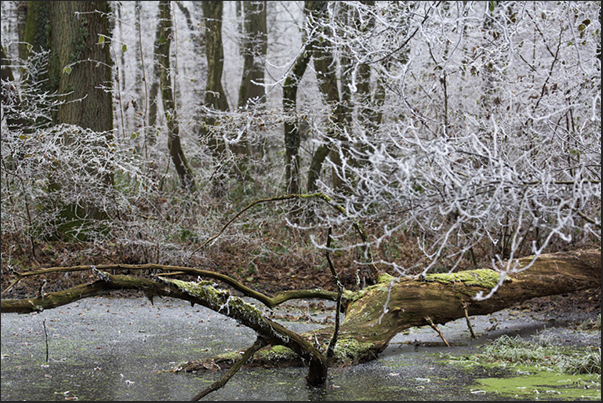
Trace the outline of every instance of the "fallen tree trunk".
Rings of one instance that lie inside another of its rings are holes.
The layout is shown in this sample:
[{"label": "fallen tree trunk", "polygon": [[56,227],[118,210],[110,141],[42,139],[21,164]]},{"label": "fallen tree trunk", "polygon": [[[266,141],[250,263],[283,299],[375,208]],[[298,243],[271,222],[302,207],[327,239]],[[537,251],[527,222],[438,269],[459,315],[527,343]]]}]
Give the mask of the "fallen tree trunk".
[{"label": "fallen tree trunk", "polygon": [[[541,255],[531,268],[519,273],[510,275],[491,298],[479,301],[472,298],[479,292],[489,292],[498,280],[498,273],[489,269],[474,270],[450,274],[429,274],[423,280],[413,279],[396,279],[390,276],[380,276],[380,282],[353,295],[347,306],[345,317],[340,326],[339,340],[334,358],[329,359],[329,365],[356,364],[374,359],[386,348],[393,337],[408,328],[429,325],[431,320],[434,324],[443,324],[465,317],[465,305],[470,316],[490,314],[510,307],[516,303],[538,297],[576,292],[601,287],[601,254],[599,250],[589,250]],[[291,365],[296,362],[282,350],[279,354],[257,354],[249,365]],[[307,340],[313,341],[319,350],[325,352],[333,331],[333,327],[327,327],[302,334]],[[192,361],[180,367],[185,371],[203,370],[204,360]],[[228,365],[230,360],[228,355],[211,358],[221,365]],[[519,267],[524,267],[531,261],[531,257],[519,259]]]},{"label": "fallen tree trunk", "polygon": [[[340,339],[351,338],[366,347],[351,359],[355,362],[370,360],[386,348],[390,340],[401,331],[413,327],[429,325],[428,317],[436,324],[444,324],[466,316],[463,307],[466,303],[469,316],[490,314],[510,307],[515,303],[538,297],[576,292],[582,290],[601,287],[601,258],[600,251],[593,251],[541,255],[532,267],[526,271],[510,275],[491,298],[479,301],[472,298],[480,292],[488,292],[498,280],[497,272],[486,269],[450,274],[438,274],[428,275],[424,281],[419,280],[403,279],[392,284],[390,293],[387,289],[390,282],[379,284],[366,291],[365,295],[348,305],[345,319],[341,325]],[[531,257],[520,259],[519,266],[524,267],[530,262]],[[328,332],[319,331],[314,333],[328,336]]]},{"label": "fallen tree trunk", "polygon": [[[183,299],[202,305],[236,319],[251,328],[271,346],[256,353],[249,365],[291,365],[310,364],[310,383],[319,383],[326,378],[326,367],[341,364],[355,364],[373,359],[386,348],[392,338],[405,329],[433,324],[443,324],[466,316],[465,306],[470,316],[490,314],[531,298],[568,293],[600,287],[601,277],[601,262],[600,249],[541,255],[530,269],[510,275],[490,299],[474,300],[474,296],[480,292],[489,292],[499,279],[498,273],[488,268],[449,274],[431,274],[422,279],[410,278],[397,279],[388,275],[382,275],[378,284],[354,293],[346,290],[344,297],[347,303],[345,317],[342,323],[334,356],[327,360],[324,356],[333,333],[333,327],[329,326],[299,335],[266,318],[261,311],[231,296],[227,291],[217,290],[204,282],[199,283],[165,279],[158,276],[154,279],[131,276],[110,275],[96,270],[101,280],[62,291],[22,300],[2,299],[1,311],[25,313],[49,309],[117,289],[140,289],[150,297],[160,295]],[[293,298],[321,298],[335,300],[336,293],[313,290],[306,293],[302,290],[270,298],[253,291],[222,275],[197,269],[156,265],[97,265],[96,269],[113,270],[117,269],[142,270],[151,268],[168,272],[212,277],[223,281],[249,296],[253,297],[271,307]],[[16,275],[20,278],[58,271],[72,271],[91,270],[90,265],[67,268],[53,268]],[[226,356],[208,358],[226,368],[240,358],[240,353],[236,352]],[[205,361],[192,361],[181,366],[182,371],[202,370],[209,367]],[[519,267],[525,267],[532,259],[528,257],[519,260]]]}]

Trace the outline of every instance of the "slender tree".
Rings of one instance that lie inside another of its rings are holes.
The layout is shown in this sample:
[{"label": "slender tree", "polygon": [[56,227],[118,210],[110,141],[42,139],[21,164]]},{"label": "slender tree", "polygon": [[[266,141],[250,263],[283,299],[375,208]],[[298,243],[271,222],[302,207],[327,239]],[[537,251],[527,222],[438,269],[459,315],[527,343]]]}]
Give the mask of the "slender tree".
[{"label": "slender tree", "polygon": [[248,106],[261,105],[265,103],[265,95],[266,93],[264,83],[265,70],[264,66],[267,49],[267,30],[266,13],[267,1],[242,1],[244,23],[242,24],[243,28],[241,43],[241,52],[244,57],[244,63],[241,84],[239,89],[238,108],[244,108]]},{"label": "slender tree", "polygon": [[[325,6],[326,2],[312,1],[304,1],[304,13],[306,24],[307,35],[300,51],[293,65],[285,78],[283,86],[283,110],[285,114],[284,129],[286,184],[287,192],[295,194],[301,192],[300,177],[300,158],[299,154],[300,140],[300,135],[299,130],[301,123],[297,116],[297,94],[299,86],[314,52],[314,47],[317,37],[313,27],[314,15],[317,11]],[[311,166],[310,173],[314,172]],[[326,147],[321,146],[321,149],[326,149]],[[310,186],[307,187],[311,191]]]},{"label": "slender tree", "polygon": [[158,130],[157,126],[158,108],[158,99],[160,82],[159,81],[160,74],[159,53],[161,34],[161,9],[159,9],[157,14],[158,20],[157,29],[155,35],[153,58],[153,73],[149,79],[151,82],[149,91],[148,106],[148,120],[146,129],[145,142],[150,147],[156,144],[157,140],[157,134]]},{"label": "slender tree", "polygon": [[313,59],[318,81],[318,86],[329,109],[329,119],[324,148],[319,147],[314,154],[309,175],[308,186],[309,191],[316,190],[316,180],[322,168],[322,164],[327,154],[325,149],[328,149],[333,168],[332,179],[333,188],[342,192],[347,185],[344,172],[343,161],[349,157],[349,142],[344,134],[346,122],[350,120],[346,113],[350,111],[345,107],[340,94],[335,51],[335,45],[332,40],[333,32],[328,20],[328,2],[323,2],[319,6],[314,8],[312,16],[313,29],[317,31],[319,36],[313,48]]},{"label": "slender tree", "polygon": [[182,187],[186,189],[190,192],[194,192],[196,189],[193,172],[184,154],[180,140],[178,116],[174,100],[172,78],[173,72],[170,67],[170,46],[173,35],[171,10],[170,1],[161,1],[159,4],[160,13],[159,30],[159,46],[157,50],[159,63],[161,92],[164,111],[166,117],[168,129],[168,147],[171,157],[181,181]]},{"label": "slender tree", "polygon": [[[205,22],[206,33],[205,37],[206,43],[205,47],[208,66],[207,81],[204,99],[206,110],[201,128],[200,137],[207,142],[215,160],[220,164],[226,156],[226,146],[222,138],[212,130],[216,122],[216,111],[226,112],[230,110],[222,84],[222,77],[224,61],[224,51],[222,41],[222,23],[223,1],[209,1],[201,3]],[[215,195],[223,195],[226,177],[222,169],[218,167],[219,173],[214,176],[213,188]]]}]

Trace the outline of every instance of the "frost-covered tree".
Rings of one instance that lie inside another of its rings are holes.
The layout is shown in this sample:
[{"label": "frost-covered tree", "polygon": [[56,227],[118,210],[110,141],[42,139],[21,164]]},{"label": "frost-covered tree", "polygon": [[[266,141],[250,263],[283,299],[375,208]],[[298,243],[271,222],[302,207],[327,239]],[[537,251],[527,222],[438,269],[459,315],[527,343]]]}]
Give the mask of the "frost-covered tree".
[{"label": "frost-covered tree", "polygon": [[[351,54],[348,84],[355,96],[361,83],[358,72],[365,65],[379,77],[372,82],[376,97],[382,81],[386,89],[384,104],[370,113],[383,115],[381,123],[368,134],[357,115],[350,130],[342,130],[337,137],[327,136],[339,159],[328,158],[328,163],[353,191],[340,194],[323,180],[321,190],[344,201],[349,215],[360,220],[379,220],[383,232],[372,240],[375,246],[397,231],[417,231],[416,240],[426,259],[417,263],[424,273],[447,260],[451,271],[477,248],[486,248],[492,257],[492,266],[505,273],[527,269],[514,266],[513,258],[527,254],[538,255],[554,244],[592,237],[600,240],[600,126],[600,61],[596,56],[600,29],[596,21],[599,6],[595,3],[416,3],[390,12],[388,3],[377,3],[375,7],[353,2],[360,27],[375,20],[375,29],[362,31],[351,25],[330,31],[330,41]],[[404,275],[412,268],[385,261]],[[354,159],[369,161],[361,165],[354,164]],[[356,144],[351,155],[348,143]]]}]

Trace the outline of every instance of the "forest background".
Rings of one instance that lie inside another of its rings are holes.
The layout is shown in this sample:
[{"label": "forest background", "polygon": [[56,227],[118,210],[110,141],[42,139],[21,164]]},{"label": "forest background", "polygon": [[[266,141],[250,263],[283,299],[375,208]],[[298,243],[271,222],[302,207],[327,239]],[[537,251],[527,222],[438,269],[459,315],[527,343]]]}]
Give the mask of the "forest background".
[{"label": "forest background", "polygon": [[[2,284],[4,289],[12,273],[44,267],[112,263],[150,263],[204,268],[226,274],[264,292],[301,288],[336,289],[324,255],[328,249],[345,288],[358,289],[374,282],[379,271],[401,276],[487,267],[506,273],[530,269],[513,265],[513,258],[600,246],[601,107],[601,2],[136,2],[38,2],[2,1]],[[47,292],[87,280],[88,272],[67,274],[57,273],[18,284],[10,292],[18,296],[29,295],[48,279]],[[327,231],[334,238],[327,249]]]}]

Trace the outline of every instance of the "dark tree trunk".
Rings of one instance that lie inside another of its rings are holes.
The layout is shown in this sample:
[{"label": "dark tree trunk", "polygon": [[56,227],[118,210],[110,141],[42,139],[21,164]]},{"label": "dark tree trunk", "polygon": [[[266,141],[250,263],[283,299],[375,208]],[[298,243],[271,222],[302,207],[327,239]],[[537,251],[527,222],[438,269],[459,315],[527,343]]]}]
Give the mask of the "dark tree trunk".
[{"label": "dark tree trunk", "polygon": [[[287,193],[293,194],[297,194],[301,192],[300,178],[300,158],[299,154],[300,138],[299,128],[300,122],[296,116],[297,108],[297,94],[298,88],[308,65],[313,55],[314,47],[317,41],[316,32],[307,38],[305,44],[285,80],[283,88],[283,110],[288,116],[285,121],[284,126],[285,152],[286,185]],[[310,27],[309,31],[313,32],[312,24],[315,24],[316,13],[326,6],[326,2],[316,1],[304,1],[304,11],[306,22]]]},{"label": "dark tree trunk", "polygon": [[[244,62],[241,83],[239,88],[238,109],[243,110],[250,110],[263,108],[266,101],[266,91],[264,86],[265,78],[265,63],[267,51],[267,1],[245,1],[239,3],[243,9],[243,24],[241,24],[241,53],[244,58]],[[256,139],[250,139],[249,133],[244,133],[240,142],[232,147],[233,152],[237,155],[237,172],[246,177],[249,170],[249,158],[253,155],[264,155],[263,142]]]},{"label": "dark tree trunk", "polygon": [[205,97],[205,105],[210,108],[220,111],[229,111],[229,106],[221,81],[223,71],[224,55],[222,40],[222,25],[223,1],[209,1],[202,3],[202,7],[206,26],[206,54],[208,65],[208,73]]},{"label": "dark tree trunk", "polygon": [[172,35],[172,22],[170,1],[160,1],[159,5],[160,11],[160,29],[159,46],[157,50],[160,69],[160,82],[163,105],[168,127],[168,148],[173,162],[182,184],[183,188],[190,192],[196,191],[193,172],[183,152],[180,139],[177,111],[175,106],[171,76],[174,74],[170,67],[170,47]]},{"label": "dark tree trunk", "polygon": [[[61,2],[50,2],[50,18],[52,29],[51,42],[52,56],[50,64],[51,72],[51,80],[58,76],[59,80],[59,93],[64,95],[65,103],[58,108],[57,123],[73,124],[99,132],[106,132],[109,137],[113,128],[113,113],[111,92],[112,80],[111,74],[110,37],[108,15],[110,11],[108,2],[59,1]],[[107,39],[100,45],[100,36]]]},{"label": "dark tree trunk", "polygon": [[[346,109],[340,95],[336,63],[334,58],[335,44],[328,40],[330,27],[328,23],[327,6],[326,2],[317,2],[317,6],[313,10],[313,20],[320,32],[326,33],[324,40],[315,42],[313,49],[313,57],[320,91],[330,111],[330,119],[327,133],[328,141],[334,144],[326,144],[329,150],[329,155],[334,167],[332,178],[334,189],[345,192],[346,182],[343,171],[343,159],[349,157],[349,141],[342,135],[347,120]],[[319,168],[312,175],[318,177],[324,157],[321,161],[322,152],[313,156],[312,166]],[[309,183],[308,188],[316,188],[316,183]]]},{"label": "dark tree trunk", "polygon": [[[217,120],[213,111],[229,111],[229,105],[221,81],[223,71],[224,55],[222,40],[222,27],[223,1],[203,1],[202,6],[205,23],[206,56],[208,65],[207,81],[204,99],[206,108],[204,120],[201,126],[200,135],[201,139],[206,140],[217,164],[221,163],[226,151],[225,141],[216,133],[212,131]],[[214,175],[213,192],[216,197],[224,194],[226,177],[224,169],[217,167],[218,174]]]},{"label": "dark tree trunk", "polygon": [[148,121],[147,126],[145,129],[146,133],[145,137],[145,141],[148,146],[154,146],[157,142],[157,134],[158,130],[157,123],[158,111],[159,79],[160,75],[159,52],[161,33],[162,26],[161,21],[161,9],[159,9],[157,16],[158,16],[157,29],[155,35],[153,58],[153,73],[149,79],[150,83],[150,86],[148,102]]},{"label": "dark tree trunk", "polygon": [[300,139],[298,119],[295,117],[297,105],[297,91],[311,57],[310,56],[309,48],[311,48],[311,44],[306,44],[286,78],[283,87],[283,109],[287,117],[284,124],[285,154],[286,184],[287,193],[292,194],[300,193],[299,172],[300,159],[299,154]]},{"label": "dark tree trunk", "polygon": [[245,108],[251,100],[253,102],[250,106],[259,106],[265,103],[265,99],[264,74],[264,62],[267,50],[267,32],[266,9],[267,5],[266,1],[243,1],[244,29],[241,47],[244,60],[242,79],[239,92],[238,107]]}]

